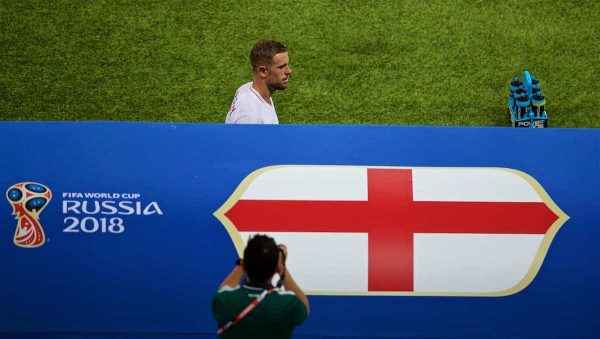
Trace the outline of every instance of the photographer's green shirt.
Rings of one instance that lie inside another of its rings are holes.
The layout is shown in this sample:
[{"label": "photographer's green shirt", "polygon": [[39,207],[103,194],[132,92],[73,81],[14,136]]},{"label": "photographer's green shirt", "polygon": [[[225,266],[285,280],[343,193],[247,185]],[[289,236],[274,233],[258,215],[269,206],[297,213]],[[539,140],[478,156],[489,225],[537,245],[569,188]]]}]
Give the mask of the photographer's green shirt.
[{"label": "photographer's green shirt", "polygon": [[[219,338],[224,339],[242,338],[247,339],[255,338],[266,339],[291,338],[294,327],[302,323],[307,317],[306,305],[292,292],[285,292],[275,289],[264,298],[247,316],[224,332]],[[264,290],[245,285],[233,288],[226,286],[217,292],[213,298],[212,307],[213,316],[217,321],[219,328],[232,320]]]}]

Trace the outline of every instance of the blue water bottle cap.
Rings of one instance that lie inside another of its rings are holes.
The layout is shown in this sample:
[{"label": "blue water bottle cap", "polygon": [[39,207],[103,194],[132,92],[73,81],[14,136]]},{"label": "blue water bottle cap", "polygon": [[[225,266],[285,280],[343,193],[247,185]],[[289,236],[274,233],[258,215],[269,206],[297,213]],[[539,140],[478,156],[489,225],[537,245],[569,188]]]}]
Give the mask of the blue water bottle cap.
[{"label": "blue water bottle cap", "polygon": [[515,97],[516,98],[517,98],[522,95],[526,93],[526,91],[523,87],[519,87],[514,91]]},{"label": "blue water bottle cap", "polygon": [[511,92],[513,92],[523,84],[520,79],[521,78],[515,77],[511,82],[509,87]]},{"label": "blue water bottle cap", "polygon": [[517,106],[520,107],[528,107],[529,105],[529,97],[526,95],[522,95],[517,98]]},{"label": "blue water bottle cap", "polygon": [[539,94],[539,92],[535,94],[532,99],[532,104],[538,106],[544,105],[545,103],[545,98],[543,94]]}]

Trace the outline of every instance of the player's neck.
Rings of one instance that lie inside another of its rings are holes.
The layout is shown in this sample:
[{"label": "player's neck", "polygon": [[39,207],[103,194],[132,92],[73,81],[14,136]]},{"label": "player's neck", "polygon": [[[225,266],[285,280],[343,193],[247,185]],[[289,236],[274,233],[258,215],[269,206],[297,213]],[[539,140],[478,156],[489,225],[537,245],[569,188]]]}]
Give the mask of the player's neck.
[{"label": "player's neck", "polygon": [[272,94],[268,87],[267,88],[266,84],[256,79],[254,79],[252,83],[252,86],[255,91],[261,96],[266,103],[270,105],[271,103],[271,94]]}]

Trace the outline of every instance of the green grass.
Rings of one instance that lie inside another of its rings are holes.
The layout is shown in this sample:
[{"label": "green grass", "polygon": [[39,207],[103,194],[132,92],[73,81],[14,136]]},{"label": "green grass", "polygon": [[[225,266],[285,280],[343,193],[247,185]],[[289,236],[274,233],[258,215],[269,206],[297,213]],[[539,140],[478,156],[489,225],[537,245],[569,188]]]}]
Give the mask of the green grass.
[{"label": "green grass", "polygon": [[476,0],[396,1],[229,1],[100,1],[23,1],[1,0],[0,120],[113,120],[191,122],[223,122],[236,89],[251,78],[248,54],[251,46],[259,38],[275,38],[288,46],[294,74],[287,91],[276,94],[274,98],[281,123],[325,123],[479,126],[509,126],[506,102],[509,80],[527,68],[538,77],[546,94],[551,127],[600,127],[600,1],[508,1]]}]

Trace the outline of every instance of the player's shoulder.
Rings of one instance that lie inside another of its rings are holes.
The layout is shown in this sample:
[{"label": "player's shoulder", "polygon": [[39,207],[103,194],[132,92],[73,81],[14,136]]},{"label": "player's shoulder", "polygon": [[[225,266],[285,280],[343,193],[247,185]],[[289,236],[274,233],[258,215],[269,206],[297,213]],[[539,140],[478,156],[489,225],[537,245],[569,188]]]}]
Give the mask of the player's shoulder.
[{"label": "player's shoulder", "polygon": [[251,83],[244,85],[237,91],[234,103],[237,111],[240,113],[256,112],[261,110],[261,102],[257,95],[251,88]]},{"label": "player's shoulder", "polygon": [[235,94],[237,100],[244,99],[251,99],[254,94],[252,90],[252,82],[249,82],[239,87]]}]

